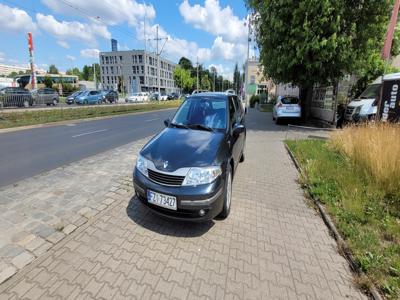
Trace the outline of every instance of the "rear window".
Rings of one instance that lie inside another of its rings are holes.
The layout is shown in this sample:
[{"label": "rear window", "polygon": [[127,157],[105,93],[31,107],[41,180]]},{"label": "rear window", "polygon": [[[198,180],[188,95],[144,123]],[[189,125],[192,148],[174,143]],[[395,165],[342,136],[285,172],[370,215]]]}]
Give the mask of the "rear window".
[{"label": "rear window", "polygon": [[283,97],[281,100],[282,104],[297,104],[299,103],[299,99],[295,97]]}]

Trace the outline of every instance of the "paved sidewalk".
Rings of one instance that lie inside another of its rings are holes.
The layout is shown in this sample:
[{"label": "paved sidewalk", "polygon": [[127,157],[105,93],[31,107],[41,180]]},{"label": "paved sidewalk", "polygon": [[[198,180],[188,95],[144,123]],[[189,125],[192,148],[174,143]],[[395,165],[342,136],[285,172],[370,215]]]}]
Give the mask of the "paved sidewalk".
[{"label": "paved sidewalk", "polygon": [[231,214],[228,219],[201,224],[180,223],[163,220],[152,214],[135,199],[130,176],[123,175],[118,179],[118,190],[124,191],[115,196],[115,202],[15,276],[0,286],[0,299],[56,299],[60,298],[77,299],[173,299],[191,299],[195,298],[226,299],[366,299],[353,284],[353,278],[346,261],[337,252],[337,247],[320,217],[308,204],[296,180],[298,175],[284,148],[285,128],[273,125],[269,114],[251,110],[248,117],[248,133],[245,163],[241,164],[235,176]]}]

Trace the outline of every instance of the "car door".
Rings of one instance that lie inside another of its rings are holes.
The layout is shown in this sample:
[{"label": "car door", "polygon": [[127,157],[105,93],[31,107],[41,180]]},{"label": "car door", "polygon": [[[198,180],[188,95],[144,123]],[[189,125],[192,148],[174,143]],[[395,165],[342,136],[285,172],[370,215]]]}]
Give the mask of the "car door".
[{"label": "car door", "polygon": [[90,91],[88,97],[88,102],[91,103],[96,102],[96,91]]},{"label": "car door", "polygon": [[234,160],[235,166],[235,168],[240,158],[239,156],[241,151],[240,142],[240,135],[236,134],[234,129],[237,124],[237,116],[238,116],[233,97],[229,96],[228,98],[229,106],[229,112],[230,134],[230,146],[232,150],[232,155]]},{"label": "car door", "polygon": [[[240,100],[239,99],[237,95],[233,96],[233,101],[235,105],[236,110],[235,125],[241,125],[245,126],[245,112],[242,105]],[[239,149],[239,159],[240,161],[240,157],[243,151],[245,140],[245,132],[241,132],[238,139]]]}]

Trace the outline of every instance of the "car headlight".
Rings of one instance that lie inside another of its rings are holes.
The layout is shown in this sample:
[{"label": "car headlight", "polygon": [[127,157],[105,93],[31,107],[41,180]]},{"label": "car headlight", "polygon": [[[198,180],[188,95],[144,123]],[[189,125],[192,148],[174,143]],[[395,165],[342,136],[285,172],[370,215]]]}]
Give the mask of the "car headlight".
[{"label": "car headlight", "polygon": [[147,177],[148,177],[148,160],[143,157],[144,156],[139,155],[137,158],[136,164],[136,168],[144,175]]},{"label": "car headlight", "polygon": [[194,186],[203,184],[207,184],[213,182],[222,172],[220,167],[214,166],[216,167],[195,168],[191,168],[185,177],[185,178],[182,184],[184,186]]}]

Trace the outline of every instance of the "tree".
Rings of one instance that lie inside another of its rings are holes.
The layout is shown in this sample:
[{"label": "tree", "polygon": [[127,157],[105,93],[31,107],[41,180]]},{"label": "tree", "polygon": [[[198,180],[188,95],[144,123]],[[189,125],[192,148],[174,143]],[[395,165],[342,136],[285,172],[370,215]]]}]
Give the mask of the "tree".
[{"label": "tree", "polygon": [[204,90],[209,90],[207,91],[211,90],[211,86],[210,79],[208,75],[209,74],[204,74],[201,79],[200,86],[201,86],[200,88]]},{"label": "tree", "polygon": [[92,72],[90,66],[84,65],[82,71],[82,79],[86,81],[89,81],[90,80],[90,76]]},{"label": "tree", "polygon": [[51,78],[51,77],[46,75],[44,78],[44,85],[48,88],[52,88],[53,84],[53,82]]},{"label": "tree", "polygon": [[12,72],[8,75],[9,78],[13,78],[18,75],[18,73],[14,71]]},{"label": "tree", "polygon": [[193,65],[191,61],[185,57],[182,57],[179,61],[178,63],[180,67],[181,67],[186,70],[193,70]]},{"label": "tree", "polygon": [[257,40],[260,50],[260,58],[265,74],[278,82],[293,83],[301,87],[303,91],[317,83],[324,84],[332,84],[346,74],[355,74],[362,61],[366,62],[369,57],[381,49],[383,43],[386,23],[390,14],[390,6],[391,0],[374,0],[364,1],[357,6],[353,0],[332,1],[310,0],[301,0],[297,1],[287,0],[274,1],[270,0],[247,0],[248,6],[257,13],[256,25],[257,31]]},{"label": "tree", "polygon": [[212,85],[212,89],[213,91],[217,91],[217,86],[216,88],[217,83],[217,79],[218,75],[216,67],[212,66],[210,68],[210,73]]},{"label": "tree", "polygon": [[184,93],[191,92],[195,83],[195,79],[191,77],[190,71],[186,70],[179,66],[177,66],[174,70],[173,74],[176,85],[180,88],[181,88]]},{"label": "tree", "polygon": [[233,79],[233,89],[235,90],[236,94],[239,94],[240,89],[241,85],[241,75],[238,67],[238,63],[236,63],[234,68]]},{"label": "tree", "polygon": [[82,79],[82,74],[79,69],[80,68],[74,67],[76,68],[68,69],[66,72],[67,75],[74,75],[79,77],[79,79]]},{"label": "tree", "polygon": [[49,66],[48,73],[51,74],[58,74],[59,72],[57,68],[54,64],[52,64]]}]

